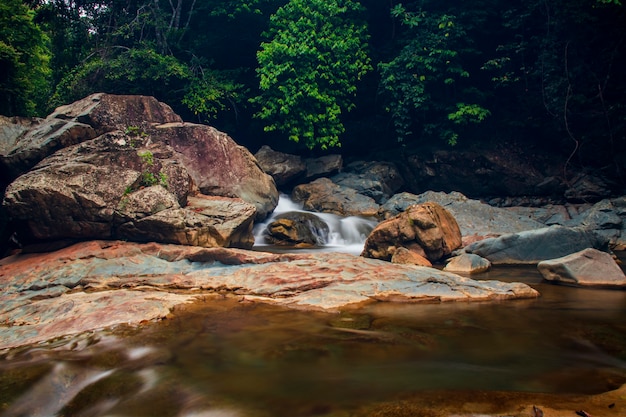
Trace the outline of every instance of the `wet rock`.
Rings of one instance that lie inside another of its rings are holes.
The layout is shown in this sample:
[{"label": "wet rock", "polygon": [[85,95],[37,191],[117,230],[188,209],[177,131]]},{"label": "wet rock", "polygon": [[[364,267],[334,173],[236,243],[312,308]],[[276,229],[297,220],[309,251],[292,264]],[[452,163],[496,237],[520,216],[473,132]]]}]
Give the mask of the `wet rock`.
[{"label": "wet rock", "polygon": [[545,279],[552,282],[585,286],[615,287],[626,288],[626,276],[610,254],[596,249],[589,248],[560,258],[543,261],[538,264],[538,268]]},{"label": "wet rock", "polygon": [[474,254],[462,253],[460,255],[450,258],[444,268],[445,271],[457,273],[474,274],[482,273],[488,271],[492,265],[488,260]]},{"label": "wet rock", "polygon": [[334,183],[329,178],[321,178],[307,184],[302,184],[295,187],[292,193],[292,199],[297,202],[302,202],[304,210],[319,212],[336,214],[342,216],[359,216],[370,217],[376,215],[379,207],[372,198],[360,194],[354,189],[347,187],[343,187]]},{"label": "wet rock", "polygon": [[362,254],[365,257],[386,260],[390,260],[397,248],[403,247],[416,252],[432,262],[436,262],[461,246],[461,233],[457,222],[449,212],[437,203],[429,202],[422,204],[410,206],[407,210],[390,219],[383,221],[375,227],[366,240]]},{"label": "wet rock", "polygon": [[305,212],[288,212],[276,216],[274,220],[268,225],[264,234],[265,240],[269,243],[273,244],[300,247],[323,245],[328,242],[329,230],[329,226],[320,218],[313,213]]},{"label": "wet rock", "polygon": [[234,294],[244,300],[277,304],[295,308],[333,311],[351,304],[378,301],[427,302],[495,300],[536,297],[538,293],[525,284],[473,280],[431,268],[394,264],[340,253],[276,254],[221,248],[207,248],[149,243],[91,241],[75,245],[52,253],[17,255],[0,260],[0,279],[4,284],[0,302],[5,307],[0,315],[0,349],[18,346],[122,323],[133,324],[165,316],[172,307],[215,292]]},{"label": "wet rock", "polygon": [[239,198],[255,206],[257,211],[257,219],[263,219],[276,207],[279,195],[273,179],[262,170],[254,156],[245,148],[237,144],[226,134],[210,126],[186,123],[169,123],[157,126],[153,133],[155,141],[163,142],[171,146],[180,156],[181,161],[189,173],[200,192],[206,195]]},{"label": "wet rock", "polygon": [[255,155],[254,155],[263,171],[272,176],[275,182],[277,187],[287,186],[302,177],[306,171],[306,165],[300,156],[275,151],[270,147],[265,145],[260,148]]},{"label": "wet rock", "polygon": [[545,228],[504,235],[494,238],[488,238],[468,245],[464,250],[468,253],[472,253],[487,259],[493,264],[535,264],[541,261],[565,256],[587,248],[593,248],[604,251],[608,251],[608,240],[591,230],[583,228],[572,228],[561,226],[553,226]]},{"label": "wet rock", "polygon": [[360,194],[370,197],[378,203],[383,203],[402,187],[404,183],[402,177],[395,164],[387,162],[370,162],[358,161],[348,165],[343,172],[333,176],[330,180],[339,185],[355,189]]}]

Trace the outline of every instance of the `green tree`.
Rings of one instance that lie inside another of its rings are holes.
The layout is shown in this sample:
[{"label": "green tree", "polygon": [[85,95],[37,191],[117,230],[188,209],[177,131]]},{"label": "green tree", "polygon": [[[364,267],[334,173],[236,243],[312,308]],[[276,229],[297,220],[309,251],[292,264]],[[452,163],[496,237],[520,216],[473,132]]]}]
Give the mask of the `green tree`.
[{"label": "green tree", "polygon": [[340,136],[345,129],[341,119],[342,112],[351,110],[354,106],[352,99],[357,91],[357,82],[371,67],[366,48],[368,37],[365,24],[359,17],[362,10],[357,2],[350,0],[292,0],[270,17],[269,42],[263,43],[257,55],[261,94],[253,100],[262,108],[255,115],[266,122],[265,131],[283,131],[291,141],[302,142],[309,148],[319,147],[323,149],[340,145]]},{"label": "green tree", "polygon": [[460,126],[483,121],[491,112],[480,104],[472,101],[482,98],[478,89],[462,81],[471,75],[462,63],[475,51],[468,48],[466,31],[457,17],[444,11],[427,11],[421,1],[418,10],[410,12],[401,4],[395,6],[391,11],[393,17],[399,20],[406,30],[404,45],[397,55],[391,61],[378,64],[381,77],[381,90],[386,99],[386,110],[390,113],[398,139],[402,141],[412,136],[423,138],[440,137],[452,145],[456,144],[459,137]]},{"label": "green tree", "polygon": [[0,5],[0,114],[7,115],[20,115],[25,116],[40,115],[45,112],[50,72],[49,64],[50,56],[48,45],[49,39],[33,21],[35,13],[19,0],[3,0]]}]

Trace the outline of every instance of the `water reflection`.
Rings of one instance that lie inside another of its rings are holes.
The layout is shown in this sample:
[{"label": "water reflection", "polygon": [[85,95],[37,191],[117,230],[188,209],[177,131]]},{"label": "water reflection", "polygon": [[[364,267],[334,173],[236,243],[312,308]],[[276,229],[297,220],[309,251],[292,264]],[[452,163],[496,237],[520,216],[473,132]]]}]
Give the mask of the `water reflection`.
[{"label": "water reflection", "polygon": [[337,314],[304,312],[258,304],[243,304],[232,298],[215,299],[176,314],[173,319],[139,329],[118,328],[115,332],[100,332],[6,353],[0,362],[0,416],[270,416],[341,415],[367,404],[422,390],[500,390],[565,393],[596,393],[615,388],[626,381],[626,291],[580,289],[546,284],[533,267],[495,268],[480,278],[527,282],[543,293],[539,299],[480,303],[420,304],[379,303]]}]

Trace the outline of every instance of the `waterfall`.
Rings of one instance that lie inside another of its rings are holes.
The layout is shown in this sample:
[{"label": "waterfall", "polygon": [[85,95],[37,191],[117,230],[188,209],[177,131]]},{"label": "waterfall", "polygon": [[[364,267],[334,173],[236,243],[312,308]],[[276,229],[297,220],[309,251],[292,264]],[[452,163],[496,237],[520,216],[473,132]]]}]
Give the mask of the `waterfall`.
[{"label": "waterfall", "polygon": [[[311,212],[303,209],[302,204],[295,203],[287,194],[281,194],[277,206],[271,215],[264,222],[256,224],[254,228],[255,246],[260,249],[269,246],[265,241],[264,236],[264,232],[267,226],[274,221],[277,215],[289,212],[307,212],[315,215],[326,223],[329,228],[328,236],[319,236],[322,243],[321,247],[314,250],[323,250],[355,254],[357,255],[361,253],[366,239],[378,222],[374,219],[357,216],[351,216],[343,217],[335,214]],[[303,250],[294,248],[293,251],[298,251]]]}]

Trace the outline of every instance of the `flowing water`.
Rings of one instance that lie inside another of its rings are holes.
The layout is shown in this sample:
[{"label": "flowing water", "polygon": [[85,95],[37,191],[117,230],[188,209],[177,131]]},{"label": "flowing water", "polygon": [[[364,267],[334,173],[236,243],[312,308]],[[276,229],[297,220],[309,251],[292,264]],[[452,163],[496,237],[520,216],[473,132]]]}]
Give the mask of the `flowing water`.
[{"label": "flowing water", "polygon": [[507,391],[566,394],[592,394],[614,389],[626,381],[626,292],[557,286],[545,283],[535,267],[498,267],[476,278],[526,282],[542,293],[539,299],[480,303],[414,304],[378,303],[336,314],[291,310],[270,305],[243,303],[232,297],[210,297],[195,306],[177,310],[171,319],[137,328],[124,328],[95,332],[0,354],[0,416],[194,416],[233,417],[362,416],[359,411],[378,402],[390,401],[430,390],[443,390],[452,396],[459,392]]},{"label": "flowing water", "polygon": [[[318,235],[318,240],[322,241],[322,247],[311,250],[340,251],[344,253],[348,253],[359,255],[363,248],[365,239],[377,224],[377,220],[356,216],[341,217],[337,215],[326,213],[313,213],[325,222],[329,228],[328,236],[324,235]],[[281,249],[265,244],[264,233],[265,229],[278,215],[290,212],[306,212],[302,208],[302,204],[293,202],[287,195],[281,195],[277,206],[270,217],[263,222],[256,225],[254,230],[255,240],[255,247],[260,250],[268,249],[273,251]]]}]

